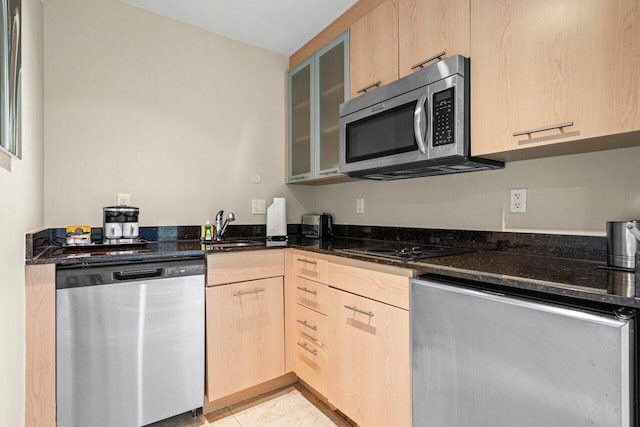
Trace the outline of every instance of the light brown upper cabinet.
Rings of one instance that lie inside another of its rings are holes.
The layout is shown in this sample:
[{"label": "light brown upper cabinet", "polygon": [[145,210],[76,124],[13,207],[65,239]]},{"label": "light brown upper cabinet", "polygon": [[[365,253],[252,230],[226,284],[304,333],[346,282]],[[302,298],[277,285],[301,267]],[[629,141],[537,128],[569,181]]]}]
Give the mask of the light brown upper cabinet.
[{"label": "light brown upper cabinet", "polygon": [[640,130],[640,0],[471,0],[471,28],[472,154],[502,160],[515,160],[587,151],[638,144],[638,136],[629,132]]},{"label": "light brown upper cabinet", "polygon": [[442,58],[458,54],[469,57],[470,49],[470,33],[469,0],[399,0],[399,77],[403,77],[412,73],[421,68],[420,63],[424,66],[431,64],[442,54]]},{"label": "light brown upper cabinet", "polygon": [[350,28],[350,97],[354,98],[367,91],[394,81],[398,79],[398,0],[386,0],[366,15],[354,23]]}]

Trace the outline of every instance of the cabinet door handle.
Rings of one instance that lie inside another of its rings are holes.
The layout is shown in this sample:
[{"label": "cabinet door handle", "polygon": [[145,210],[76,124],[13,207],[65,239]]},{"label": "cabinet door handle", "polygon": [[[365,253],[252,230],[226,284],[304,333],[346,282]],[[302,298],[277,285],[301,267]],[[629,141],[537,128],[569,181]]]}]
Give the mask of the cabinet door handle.
[{"label": "cabinet door handle", "polygon": [[561,124],[544,127],[537,128],[529,130],[512,133],[514,137],[524,135],[529,135],[529,136],[533,133],[543,132],[544,131],[556,129],[560,129],[561,130],[566,127],[573,126],[573,122],[567,122],[565,123],[561,123]]},{"label": "cabinet door handle", "polygon": [[327,175],[334,174],[338,173],[338,169],[336,167],[335,169],[325,170],[327,171],[320,172],[320,175]]},{"label": "cabinet door handle", "polygon": [[317,331],[317,326],[312,325],[310,324],[305,320],[298,320],[296,321],[306,327],[315,331]]},{"label": "cabinet door handle", "polygon": [[313,295],[317,295],[318,292],[314,290],[309,290],[308,288],[304,287],[299,287],[299,286],[296,288],[302,291]]},{"label": "cabinet door handle", "polygon": [[426,64],[436,59],[440,59],[445,55],[445,51],[443,51],[419,63],[412,66],[410,70],[413,70],[417,68],[423,68],[425,64]]},{"label": "cabinet door handle", "polygon": [[373,318],[374,314],[372,311],[366,311],[359,309],[355,306],[344,305],[345,308],[352,310],[356,312],[364,314]]},{"label": "cabinet door handle", "polygon": [[312,261],[305,259],[301,258],[297,258],[297,261],[309,264],[316,265],[317,265],[317,261]]},{"label": "cabinet door handle", "polygon": [[313,337],[309,335],[302,331],[300,331],[300,334],[311,341],[314,342],[321,347],[324,347],[324,344]]},{"label": "cabinet door handle", "polygon": [[381,85],[381,81],[378,81],[365,87],[357,91],[357,93],[364,93],[371,89],[375,87],[379,87]]},{"label": "cabinet door handle", "polygon": [[233,295],[236,296],[240,296],[257,293],[266,291],[264,290],[266,289],[255,289],[255,290],[239,292],[234,293]]},{"label": "cabinet door handle", "polygon": [[304,343],[297,342],[297,345],[301,347],[307,351],[315,356],[316,354],[317,356],[317,350],[309,348],[306,342]]}]

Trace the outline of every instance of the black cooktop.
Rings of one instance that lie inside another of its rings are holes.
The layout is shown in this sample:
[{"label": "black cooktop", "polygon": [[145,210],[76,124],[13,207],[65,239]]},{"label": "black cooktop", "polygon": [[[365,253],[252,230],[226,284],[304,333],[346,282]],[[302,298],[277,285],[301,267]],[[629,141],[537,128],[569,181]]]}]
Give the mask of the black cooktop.
[{"label": "black cooktop", "polygon": [[411,261],[428,258],[461,254],[471,252],[471,250],[465,249],[432,245],[422,245],[397,244],[393,245],[386,245],[357,248],[343,249],[343,251],[356,254],[396,259],[396,260]]}]

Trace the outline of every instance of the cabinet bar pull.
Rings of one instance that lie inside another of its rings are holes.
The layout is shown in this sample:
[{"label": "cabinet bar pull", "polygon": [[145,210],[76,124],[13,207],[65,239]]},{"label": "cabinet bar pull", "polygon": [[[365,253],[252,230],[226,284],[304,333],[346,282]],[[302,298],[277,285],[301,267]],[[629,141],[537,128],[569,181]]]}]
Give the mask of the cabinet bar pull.
[{"label": "cabinet bar pull", "polygon": [[300,334],[311,341],[315,342],[317,344],[322,347],[324,347],[324,344],[316,339],[314,338],[302,331],[300,331]]},{"label": "cabinet bar pull", "polygon": [[371,89],[375,87],[379,87],[381,83],[381,81],[378,81],[361,89],[356,92],[359,93],[364,93]]},{"label": "cabinet bar pull", "polygon": [[310,324],[305,320],[297,320],[297,322],[315,331],[317,331],[317,326],[312,325]]},{"label": "cabinet bar pull", "polygon": [[257,293],[266,291],[264,290],[266,289],[255,289],[255,290],[240,292],[235,293],[232,295],[236,296],[240,296],[244,295]]},{"label": "cabinet bar pull", "polygon": [[316,354],[317,356],[317,350],[313,349],[311,349],[308,347],[306,341],[304,344],[299,342],[297,342],[297,345],[301,347],[307,351],[315,356]]},{"label": "cabinet bar pull", "polygon": [[529,135],[533,133],[543,132],[544,131],[556,129],[560,129],[561,130],[566,127],[573,126],[573,122],[567,122],[565,123],[561,123],[561,124],[544,127],[523,131],[513,133],[513,136]]},{"label": "cabinet bar pull", "polygon": [[417,68],[423,68],[425,64],[426,64],[436,59],[440,59],[445,55],[445,51],[443,51],[419,63],[412,66],[411,69],[413,70]]},{"label": "cabinet bar pull", "polygon": [[317,263],[317,261],[312,261],[305,259],[301,258],[297,258],[297,261],[309,264],[316,265]]},{"label": "cabinet bar pull", "polygon": [[336,168],[337,169],[332,169],[321,172],[320,171],[320,175],[328,175],[338,173],[338,169]]},{"label": "cabinet bar pull", "polygon": [[315,295],[317,295],[318,292],[314,290],[309,290],[308,288],[304,287],[299,287],[298,285],[297,289],[301,290],[301,291]]},{"label": "cabinet bar pull", "polygon": [[359,309],[355,306],[344,305],[345,308],[367,315],[371,317],[375,316],[374,315],[374,313],[370,311],[366,311]]}]

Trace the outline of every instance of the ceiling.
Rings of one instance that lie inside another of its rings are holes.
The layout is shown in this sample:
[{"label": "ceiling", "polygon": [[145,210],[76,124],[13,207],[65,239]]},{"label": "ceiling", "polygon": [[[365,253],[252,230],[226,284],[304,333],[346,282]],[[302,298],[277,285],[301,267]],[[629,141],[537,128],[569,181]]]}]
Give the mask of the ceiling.
[{"label": "ceiling", "polygon": [[183,22],[188,23],[212,32],[284,55],[289,56],[297,50],[356,2],[356,0],[120,0],[126,3]]}]

